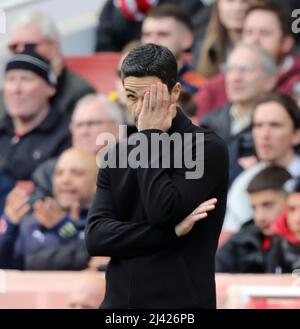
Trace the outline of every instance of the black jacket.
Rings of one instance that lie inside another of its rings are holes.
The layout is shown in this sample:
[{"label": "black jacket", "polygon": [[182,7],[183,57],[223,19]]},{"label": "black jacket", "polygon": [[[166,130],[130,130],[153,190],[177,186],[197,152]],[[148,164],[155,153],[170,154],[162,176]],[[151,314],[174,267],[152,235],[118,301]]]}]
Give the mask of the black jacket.
[{"label": "black jacket", "polygon": [[28,133],[21,137],[14,137],[14,128],[11,120],[9,116],[6,116],[0,125],[0,172],[3,172],[15,180],[30,180],[33,172],[37,166],[50,158],[59,156],[63,151],[71,146],[71,138],[67,121],[65,120],[65,116],[55,109],[51,109],[45,119],[38,126]]},{"label": "black jacket", "polygon": [[85,80],[81,77],[72,71],[66,68],[64,68],[61,74],[58,79],[58,85],[57,83],[56,93],[52,100],[52,107],[61,109],[67,116],[69,118],[70,118],[74,110],[76,104],[78,100],[79,100],[84,96],[91,93],[95,93],[95,89]]},{"label": "black jacket", "polygon": [[277,273],[291,273],[295,270],[300,270],[300,244],[293,244],[287,240],[282,237],[277,236],[275,239],[273,247],[271,253],[270,272]]},{"label": "black jacket", "polygon": [[[228,173],[228,157],[226,144],[210,130],[195,126],[178,108],[177,114],[168,133],[192,133],[193,137],[198,133],[204,133],[204,176],[200,179],[185,179],[186,168],[178,169],[171,165],[171,169],[153,168],[133,168],[100,169],[97,181],[97,192],[90,211],[86,228],[86,241],[88,250],[92,256],[112,256],[106,274],[106,293],[102,308],[216,308],[215,294],[214,259],[225,210]],[[209,214],[208,218],[197,223],[187,235],[179,238],[175,233],[175,225],[179,223],[203,201],[212,197],[218,198],[216,209]],[[160,130],[146,130],[139,133],[150,143],[151,135]],[[196,144],[194,139],[191,146],[195,155]],[[128,146],[128,155],[135,147]],[[156,156],[161,159],[161,152]],[[173,155],[171,148],[171,160]]]},{"label": "black jacket", "polygon": [[244,226],[241,231],[232,236],[218,251],[216,255],[216,272],[235,273],[262,273],[269,272],[270,257],[271,251],[269,250],[264,252],[262,247],[265,237],[253,222]]},{"label": "black jacket", "polygon": [[225,141],[228,146],[229,156],[229,166],[230,170],[229,175],[229,179],[230,185],[236,177],[243,171],[242,167],[238,163],[238,158],[254,155],[255,153],[254,145],[252,135],[252,130],[250,125],[237,134],[232,136],[230,132],[231,128],[231,123],[230,110],[231,104],[229,104],[221,109],[213,111],[205,116],[202,121],[202,125],[211,129]]},{"label": "black jacket", "polygon": [[85,244],[83,240],[78,239],[67,244],[49,247],[38,250],[36,252],[29,254],[26,258],[26,270],[40,270],[52,271],[50,270],[59,271],[72,271],[83,270],[87,268],[90,260],[90,257],[87,252]]}]

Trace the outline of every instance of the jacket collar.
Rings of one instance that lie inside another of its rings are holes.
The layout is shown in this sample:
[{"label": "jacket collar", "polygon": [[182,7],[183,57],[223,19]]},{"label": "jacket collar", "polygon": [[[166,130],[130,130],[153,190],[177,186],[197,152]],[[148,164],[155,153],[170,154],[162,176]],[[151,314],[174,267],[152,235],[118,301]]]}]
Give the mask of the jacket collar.
[{"label": "jacket collar", "polygon": [[[37,131],[46,132],[50,131],[54,128],[58,121],[62,119],[62,116],[57,109],[51,108],[50,107],[48,114],[40,124],[25,135],[32,133],[33,131]],[[0,131],[4,131],[9,134],[14,135],[15,131],[11,117],[8,114],[1,120],[0,125]]]},{"label": "jacket collar", "polygon": [[180,107],[177,107],[176,110],[177,112],[175,117],[172,122],[172,124],[170,128],[167,132],[169,134],[171,134],[175,132],[181,132],[186,130],[186,128],[192,125],[192,123],[189,118],[185,115]]},{"label": "jacket collar", "polygon": [[272,227],[276,234],[285,239],[289,241],[291,244],[295,245],[299,245],[300,243],[297,239],[296,237],[290,230],[287,223],[287,211],[285,210],[280,217],[273,222]]}]

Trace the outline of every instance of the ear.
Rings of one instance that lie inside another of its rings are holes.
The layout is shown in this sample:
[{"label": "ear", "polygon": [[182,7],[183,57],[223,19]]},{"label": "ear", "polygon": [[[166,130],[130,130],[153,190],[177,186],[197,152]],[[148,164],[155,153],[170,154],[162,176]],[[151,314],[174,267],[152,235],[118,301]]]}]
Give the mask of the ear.
[{"label": "ear", "polygon": [[171,92],[171,103],[177,103],[178,100],[181,92],[181,85],[178,81],[173,88]]},{"label": "ear", "polygon": [[55,95],[56,91],[57,90],[53,87],[49,85],[48,88],[48,94],[49,98],[53,97]]},{"label": "ear", "polygon": [[182,35],[181,41],[181,45],[182,51],[186,51],[192,47],[193,45],[194,40],[194,36],[192,32],[188,30],[186,30]]},{"label": "ear", "polygon": [[291,52],[295,44],[295,41],[293,37],[289,35],[287,35],[283,37],[282,44],[281,49],[282,47],[282,53],[287,54]]},{"label": "ear", "polygon": [[50,57],[51,58],[61,57],[61,52],[59,43],[55,41],[52,41],[51,44],[51,46],[49,50],[51,52]]},{"label": "ear", "polygon": [[300,130],[299,128],[295,130],[292,142],[293,143],[293,147],[294,146],[300,145]]}]

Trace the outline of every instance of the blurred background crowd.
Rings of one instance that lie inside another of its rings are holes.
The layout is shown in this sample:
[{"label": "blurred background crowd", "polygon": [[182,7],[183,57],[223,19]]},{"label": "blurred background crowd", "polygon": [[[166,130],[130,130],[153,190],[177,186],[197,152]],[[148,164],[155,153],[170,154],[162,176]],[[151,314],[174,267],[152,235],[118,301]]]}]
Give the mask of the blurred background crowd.
[{"label": "blurred background crowd", "polygon": [[[297,19],[291,15],[300,6],[297,0],[218,0],[212,1],[190,0],[99,0],[98,20],[93,33],[93,51],[88,54],[64,54],[61,33],[57,23],[46,11],[18,11],[5,34],[5,57],[1,79],[0,104],[0,268],[26,270],[72,270],[104,271],[109,260],[105,257],[90,257],[85,249],[84,230],[87,213],[95,192],[97,172],[96,156],[104,145],[97,137],[102,133],[112,133],[117,141],[136,131],[126,108],[126,100],[122,87],[120,68],[123,59],[132,48],[144,43],[154,43],[168,47],[177,59],[179,80],[183,87],[179,105],[194,124],[208,127],[225,140],[229,150],[230,164],[227,209],[216,259],[216,271],[226,273],[291,273],[300,266],[300,34],[293,31],[293,22]],[[85,46],[82,37],[75,40],[78,49]],[[119,125],[127,125],[127,131],[119,130]],[[96,280],[89,279],[92,286]]]}]

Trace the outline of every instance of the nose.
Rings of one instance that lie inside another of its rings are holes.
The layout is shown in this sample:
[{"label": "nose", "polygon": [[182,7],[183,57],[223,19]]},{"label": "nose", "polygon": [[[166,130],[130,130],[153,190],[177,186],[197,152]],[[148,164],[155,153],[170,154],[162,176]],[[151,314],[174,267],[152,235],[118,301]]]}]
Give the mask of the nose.
[{"label": "nose", "polygon": [[59,179],[61,184],[66,185],[66,184],[69,185],[72,181],[72,176],[70,172],[69,171],[65,171],[60,175],[60,179]]},{"label": "nose", "polygon": [[226,80],[227,78],[229,82],[233,82],[234,83],[241,80],[242,78],[242,74],[241,70],[238,66],[234,66],[236,67],[233,67],[228,71],[226,75]]},{"label": "nose", "polygon": [[247,42],[251,44],[260,45],[260,35],[261,34],[255,32],[251,33],[250,37],[249,35],[248,37],[247,40],[248,38]]},{"label": "nose", "polygon": [[254,213],[255,219],[255,220],[261,224],[265,224],[267,221],[265,217],[264,211],[261,209],[256,209]]}]

